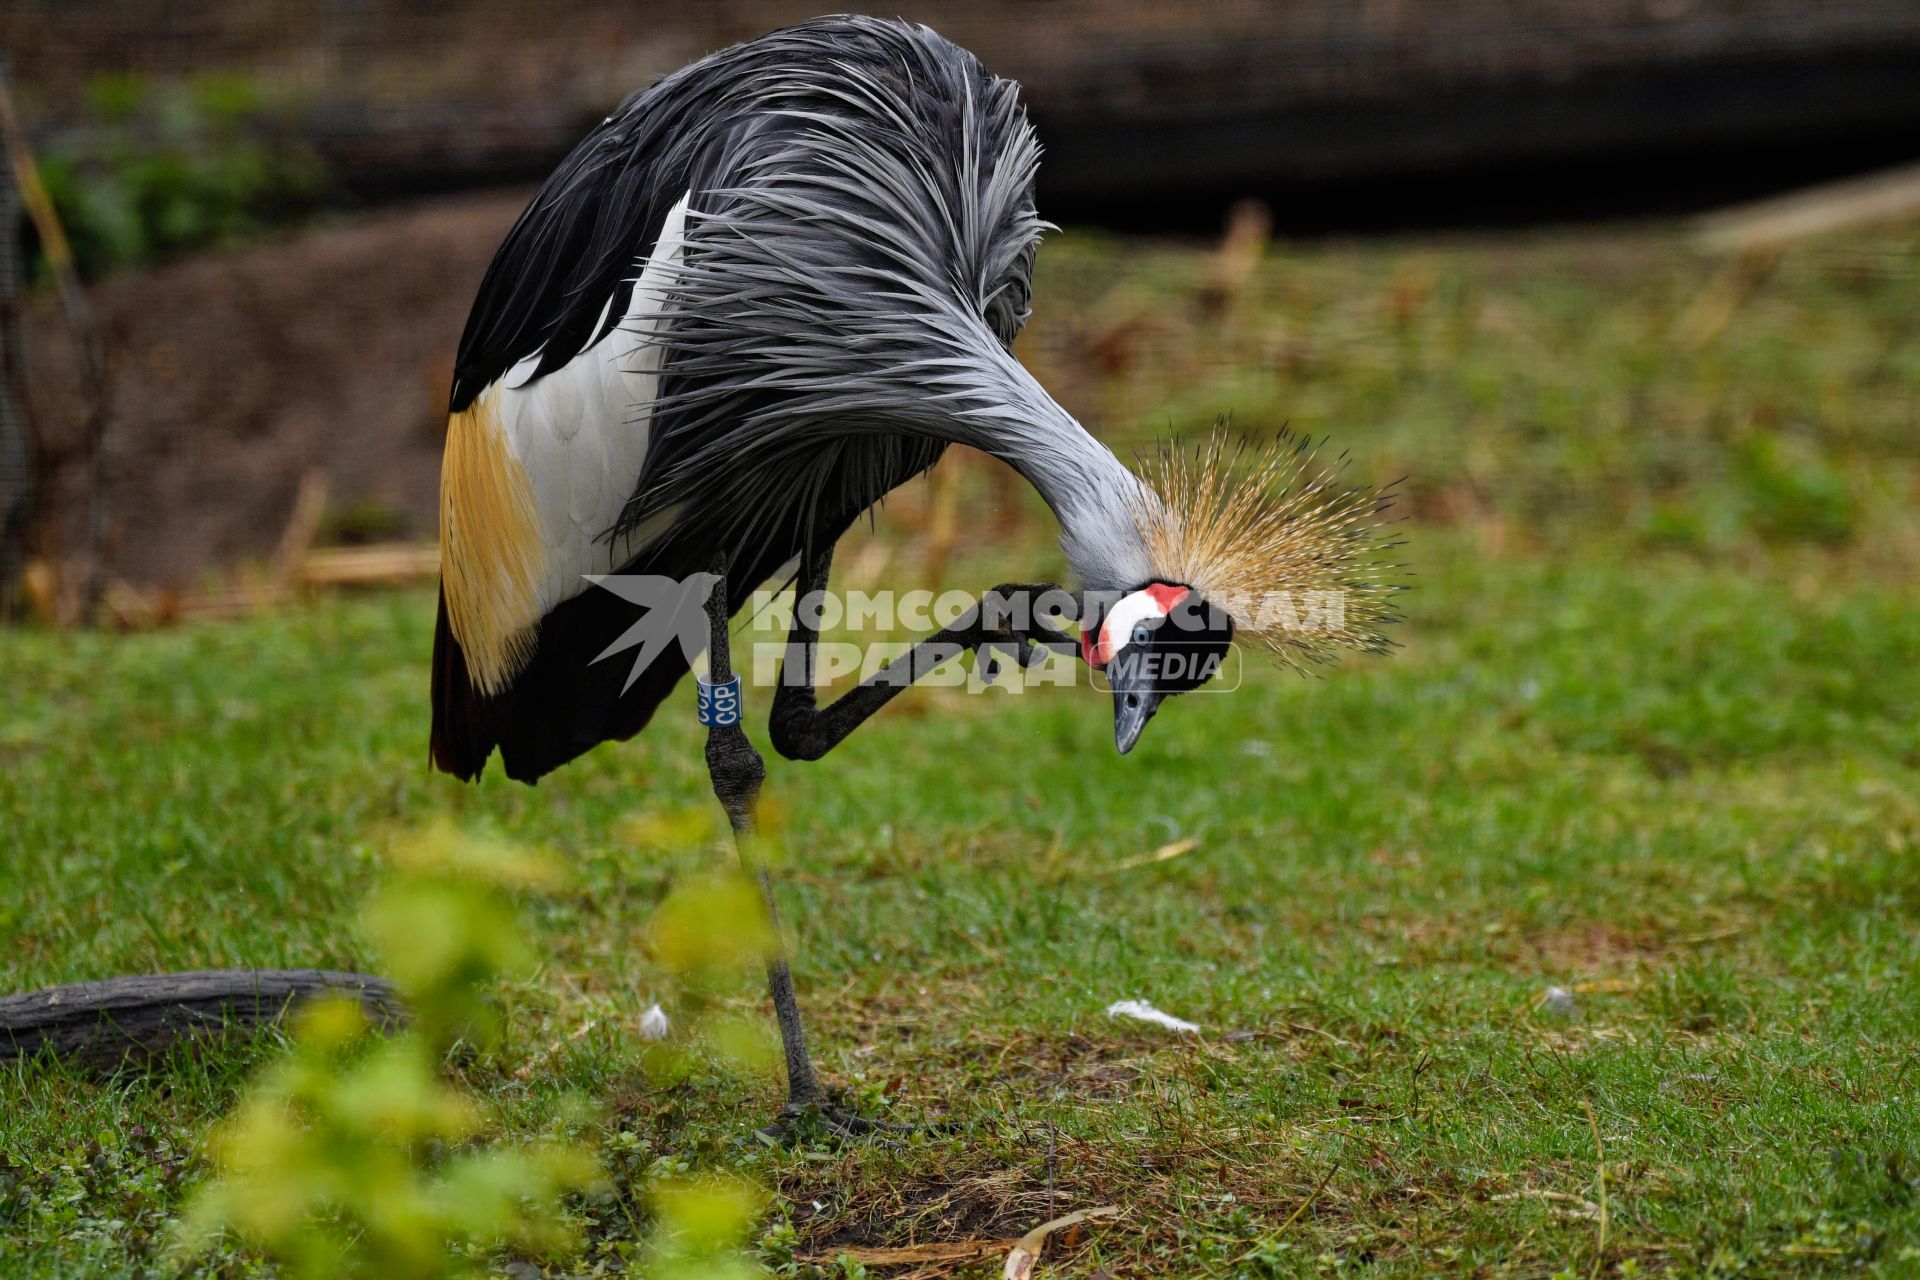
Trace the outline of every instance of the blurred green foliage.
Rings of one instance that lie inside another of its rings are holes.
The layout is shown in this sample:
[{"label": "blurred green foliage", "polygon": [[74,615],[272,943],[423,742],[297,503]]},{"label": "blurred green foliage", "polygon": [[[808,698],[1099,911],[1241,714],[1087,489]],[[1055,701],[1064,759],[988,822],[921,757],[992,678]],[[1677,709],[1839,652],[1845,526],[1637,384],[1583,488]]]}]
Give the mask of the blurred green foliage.
[{"label": "blurred green foliage", "polygon": [[77,264],[85,275],[228,241],[314,212],[332,190],[321,160],[283,125],[283,111],[248,78],[209,74],[161,87],[132,74],[97,78],[89,87],[90,121],[57,137],[40,159],[43,179],[71,240]]},{"label": "blurred green foliage", "polygon": [[745,1280],[765,1273],[738,1251],[742,1240],[761,1212],[766,1198],[748,1185],[735,1179],[667,1181],[656,1189],[653,1199],[658,1219],[644,1273],[656,1280]]},{"label": "blurred green foliage", "polygon": [[[533,964],[512,894],[559,887],[556,864],[515,844],[460,832],[444,819],[392,846],[393,874],[362,909],[362,931],[410,1010],[405,1032],[379,1037],[356,1001],[343,997],[313,1001],[295,1019],[292,1054],[267,1068],[206,1142],[216,1175],[189,1198],[175,1235],[177,1261],[201,1259],[228,1234],[300,1277],[432,1277],[480,1273],[499,1250],[556,1262],[580,1255],[592,1214],[574,1212],[570,1195],[616,1198],[597,1152],[564,1136],[489,1143],[497,1119],[478,1097],[447,1079],[442,1064],[464,1051],[497,1046],[504,1028],[492,995],[500,981],[527,977]],[[700,1176],[683,1160],[619,1161],[623,1144],[614,1142],[615,1164],[654,1211],[651,1230],[620,1254],[648,1275],[674,1280],[758,1275],[739,1250],[766,1198],[740,1179]],[[699,1008],[763,960],[772,939],[756,889],[739,875],[696,878],[663,901],[653,928],[657,958],[689,988],[688,1007]],[[721,1057],[760,1065],[772,1060],[766,1032],[721,1017],[708,1036]],[[689,1049],[661,1044],[645,1063],[654,1072],[683,1070]]]},{"label": "blurred green foliage", "polygon": [[415,1030],[428,1044],[444,1051],[462,1040],[491,1045],[499,1033],[498,1013],[488,997],[495,978],[525,973],[532,961],[506,890],[555,887],[561,876],[556,864],[514,845],[460,833],[443,821],[395,845],[391,855],[397,875],[374,894],[361,919],[383,970],[409,1002]]},{"label": "blurred green foliage", "polygon": [[598,1166],[586,1148],[565,1142],[463,1146],[485,1133],[485,1112],[474,1098],[441,1080],[428,1037],[415,1033],[375,1042],[355,1002],[331,999],[310,1005],[296,1025],[294,1056],[268,1070],[210,1142],[219,1175],[191,1198],[179,1238],[185,1257],[201,1254],[227,1229],[300,1276],[434,1276],[477,1272],[486,1253],[505,1246],[538,1255],[570,1255],[579,1249],[578,1231],[563,1205],[562,1194],[594,1185]]},{"label": "blurred green foliage", "polygon": [[[765,966],[779,946],[757,886],[737,869],[692,875],[674,886],[652,915],[647,933],[652,957],[669,977],[689,1034],[651,1044],[642,1063],[658,1085],[682,1082],[701,1065],[687,1046],[695,1040],[724,1067],[749,1075],[772,1078],[781,1053],[763,1018],[744,1017],[728,1008],[746,998],[756,1004],[765,981]],[[712,825],[708,811],[695,810],[628,828],[651,827],[654,837],[679,843],[680,835]],[[762,856],[777,856],[778,836],[764,832],[758,842]]]},{"label": "blurred green foliage", "polygon": [[480,1259],[503,1246],[542,1256],[577,1254],[582,1240],[562,1195],[594,1187],[602,1176],[590,1149],[561,1139],[485,1145],[489,1116],[478,1099],[442,1078],[440,1063],[461,1041],[491,1041],[499,1025],[486,997],[495,980],[526,970],[530,958],[514,919],[508,891],[550,885],[558,877],[552,864],[507,845],[461,837],[444,823],[397,847],[395,878],[377,894],[364,913],[366,932],[411,1011],[410,1027],[394,1038],[377,1037],[357,1002],[343,997],[310,1003],[295,1021],[292,1055],[266,1070],[208,1142],[217,1175],[190,1198],[177,1239],[183,1260],[203,1255],[228,1231],[301,1277],[423,1277],[477,1273]]}]

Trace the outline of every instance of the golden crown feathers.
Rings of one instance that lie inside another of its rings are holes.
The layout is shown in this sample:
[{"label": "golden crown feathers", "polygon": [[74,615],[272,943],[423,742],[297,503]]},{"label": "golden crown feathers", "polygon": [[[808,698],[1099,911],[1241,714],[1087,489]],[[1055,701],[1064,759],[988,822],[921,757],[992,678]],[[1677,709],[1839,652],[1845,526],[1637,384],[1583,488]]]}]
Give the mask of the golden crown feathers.
[{"label": "golden crown feathers", "polygon": [[1382,628],[1400,620],[1392,599],[1406,587],[1396,577],[1406,567],[1385,558],[1400,543],[1385,541],[1393,484],[1377,487],[1342,483],[1348,455],[1322,462],[1319,442],[1285,429],[1266,441],[1235,435],[1222,423],[1198,440],[1173,439],[1138,459],[1136,469],[1144,484],[1132,506],[1138,530],[1156,575],[1163,580],[1188,586],[1233,618],[1236,636],[1264,648],[1285,666],[1301,671],[1336,660],[1340,650],[1382,652],[1394,645]]}]

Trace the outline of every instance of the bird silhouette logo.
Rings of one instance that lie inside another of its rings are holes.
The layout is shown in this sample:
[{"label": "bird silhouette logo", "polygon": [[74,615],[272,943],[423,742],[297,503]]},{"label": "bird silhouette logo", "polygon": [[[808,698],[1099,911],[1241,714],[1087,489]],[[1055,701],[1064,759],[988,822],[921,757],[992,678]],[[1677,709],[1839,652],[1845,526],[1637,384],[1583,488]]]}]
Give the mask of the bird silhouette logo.
[{"label": "bird silhouette logo", "polygon": [[647,667],[676,642],[689,667],[708,650],[710,627],[705,605],[720,578],[713,573],[697,572],[683,579],[660,575],[630,574],[586,575],[588,581],[645,610],[640,617],[592,660],[595,664],[630,649],[638,649],[622,693],[630,689]]}]

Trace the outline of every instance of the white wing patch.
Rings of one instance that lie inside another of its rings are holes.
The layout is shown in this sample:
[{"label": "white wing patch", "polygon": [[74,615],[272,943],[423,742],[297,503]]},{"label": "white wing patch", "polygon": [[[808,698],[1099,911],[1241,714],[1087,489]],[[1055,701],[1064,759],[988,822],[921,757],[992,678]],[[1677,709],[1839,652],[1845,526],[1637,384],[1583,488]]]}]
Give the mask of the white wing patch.
[{"label": "white wing patch", "polygon": [[636,281],[625,316],[608,334],[553,372],[529,384],[540,353],[525,358],[485,392],[511,452],[530,480],[546,560],[537,598],[541,615],[587,588],[586,574],[608,574],[623,565],[659,530],[659,522],[618,539],[608,538],[641,474],[648,447],[652,406],[657,393],[663,349],[653,341],[682,253],[689,193],[668,212],[653,252]]}]

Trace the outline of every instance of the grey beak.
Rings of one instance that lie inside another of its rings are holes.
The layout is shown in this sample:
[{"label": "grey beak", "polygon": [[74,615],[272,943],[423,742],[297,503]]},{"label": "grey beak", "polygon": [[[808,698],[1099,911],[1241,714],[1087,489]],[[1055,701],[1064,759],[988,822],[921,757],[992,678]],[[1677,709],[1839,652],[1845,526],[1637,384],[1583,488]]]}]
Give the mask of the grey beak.
[{"label": "grey beak", "polygon": [[1163,696],[1151,687],[1129,687],[1116,680],[1113,688],[1115,740],[1118,753],[1125,756],[1134,747],[1146,725],[1156,712]]}]

